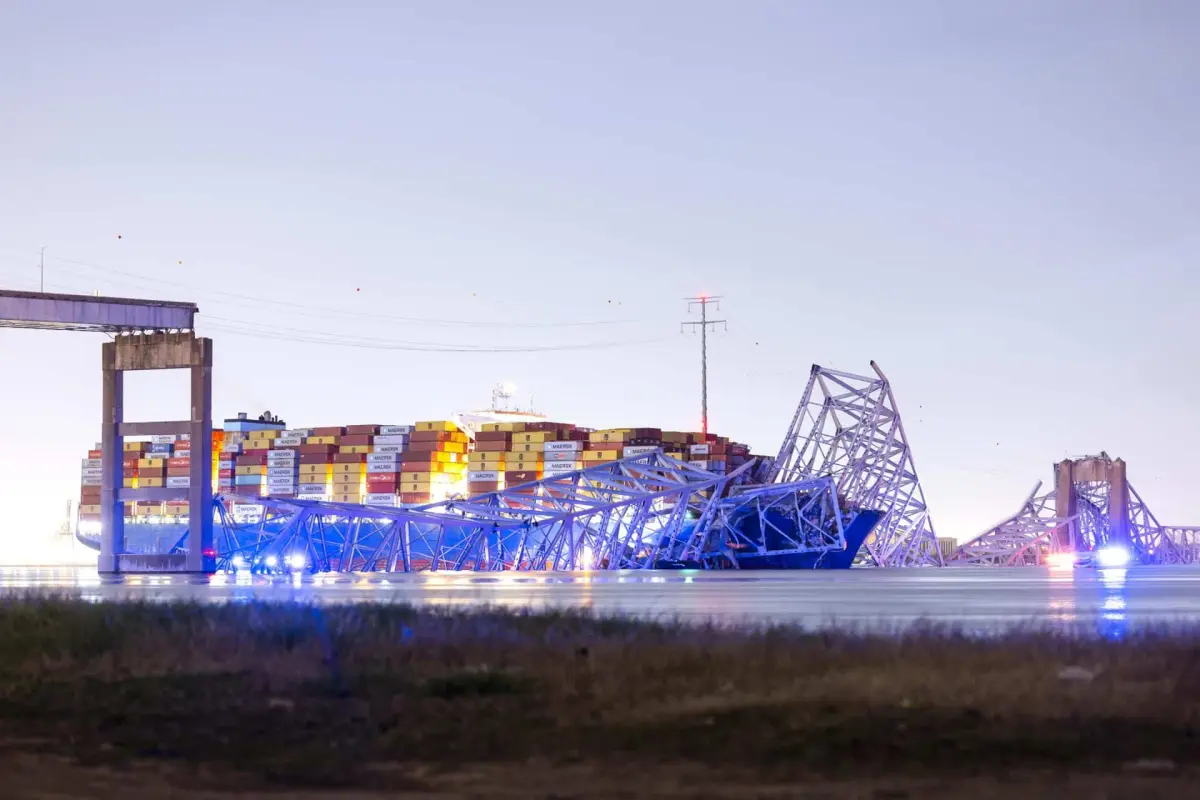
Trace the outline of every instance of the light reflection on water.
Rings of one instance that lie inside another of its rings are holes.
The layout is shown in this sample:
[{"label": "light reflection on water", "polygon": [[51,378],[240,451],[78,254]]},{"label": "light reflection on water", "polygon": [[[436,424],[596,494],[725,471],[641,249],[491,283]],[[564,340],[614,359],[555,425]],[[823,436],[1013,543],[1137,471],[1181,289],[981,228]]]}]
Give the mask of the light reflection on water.
[{"label": "light reflection on water", "polygon": [[194,577],[158,575],[99,577],[94,570],[69,568],[0,568],[0,594],[70,594],[88,600],[189,600],[201,602],[246,602],[257,600],[312,603],[397,602],[450,607],[489,605],[516,608],[586,607],[604,613],[732,622],[790,621],[805,624],[902,624],[924,619],[983,631],[1030,621],[1067,626],[1093,626],[1106,637],[1121,638],[1136,624],[1183,620],[1200,623],[1200,567],[1134,567],[1126,569],[975,569],[712,573],[699,571],[658,572],[334,574],[267,577],[244,572]]}]

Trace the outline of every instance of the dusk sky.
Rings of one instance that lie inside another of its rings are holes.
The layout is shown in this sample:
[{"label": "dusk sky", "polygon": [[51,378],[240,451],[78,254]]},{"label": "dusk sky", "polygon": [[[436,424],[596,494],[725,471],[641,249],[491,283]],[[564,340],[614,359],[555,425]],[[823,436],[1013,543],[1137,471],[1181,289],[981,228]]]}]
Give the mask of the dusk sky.
[{"label": "dusk sky", "polygon": [[[874,358],[891,377],[938,534],[966,539],[1013,512],[1056,459],[1104,450],[1129,461],[1129,478],[1162,522],[1199,525],[1196,304],[1200,261],[1200,4],[1190,0],[943,0],[680,2],[48,2],[9,0],[0,5],[0,288],[37,289],[39,248],[46,244],[45,289],[197,302],[202,333],[215,339],[217,417],[269,409],[293,425],[412,422],[489,404],[492,385],[508,379],[550,417],[593,426],[699,427],[699,338],[680,332],[688,295],[718,293],[728,330],[710,338],[710,417],[713,430],[774,455],[814,362],[864,374]],[[100,335],[0,330],[0,460],[1,546],[55,527],[78,490],[79,461],[100,433]],[[182,419],[188,403],[181,375],[140,376],[126,382],[131,418]]]}]

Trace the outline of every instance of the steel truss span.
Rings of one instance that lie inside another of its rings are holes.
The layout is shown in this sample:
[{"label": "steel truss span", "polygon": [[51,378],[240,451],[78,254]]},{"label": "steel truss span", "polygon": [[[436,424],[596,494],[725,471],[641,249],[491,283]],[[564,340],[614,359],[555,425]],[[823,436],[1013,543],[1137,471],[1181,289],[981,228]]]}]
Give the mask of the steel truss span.
[{"label": "steel truss span", "polygon": [[1102,454],[1055,465],[1058,471],[1072,464],[1099,465],[1107,471],[1116,463],[1122,466],[1116,483],[1093,479],[1064,481],[1055,489],[1043,493],[1040,481],[1016,513],[960,547],[948,562],[954,565],[1001,566],[1029,566],[1045,564],[1056,554],[1074,554],[1094,552],[1110,545],[1128,548],[1133,559],[1141,563],[1164,564],[1196,563],[1200,554],[1200,527],[1162,525],[1133,486],[1124,479],[1123,462]]},{"label": "steel truss span", "polygon": [[[542,570],[639,569],[698,561],[707,540],[707,533],[723,501],[726,484],[740,480],[750,464],[729,475],[713,473],[676,460],[659,451],[465,500],[453,500],[413,507],[393,508],[265,498],[235,504],[229,495],[218,498],[218,568],[229,569],[258,564],[283,567],[304,565],[318,571]],[[238,518],[251,508],[251,520]]]},{"label": "steel truss span", "polygon": [[865,563],[887,567],[918,566],[942,566],[943,560],[898,409],[889,381],[873,360],[874,377],[856,375],[813,365],[810,378],[776,460],[765,471],[766,482],[787,484],[820,477],[832,478],[837,494],[849,508],[876,509],[884,514],[859,556]]}]

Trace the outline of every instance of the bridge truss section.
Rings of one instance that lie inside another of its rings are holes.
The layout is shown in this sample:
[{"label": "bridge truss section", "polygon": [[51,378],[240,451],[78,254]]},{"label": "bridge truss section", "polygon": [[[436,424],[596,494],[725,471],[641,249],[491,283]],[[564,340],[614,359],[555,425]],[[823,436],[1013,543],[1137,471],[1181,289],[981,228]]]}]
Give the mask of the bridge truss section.
[{"label": "bridge truss section", "polygon": [[699,553],[689,553],[688,557],[698,557],[707,564],[718,558],[733,559],[769,558],[814,553],[827,553],[846,550],[845,520],[840,508],[833,479],[826,477],[791,483],[736,487],[719,503]]},{"label": "bridge truss section", "polygon": [[875,376],[862,376],[813,365],[810,378],[777,458],[766,473],[768,482],[789,483],[824,477],[832,478],[838,495],[850,507],[879,510],[884,516],[864,546],[863,562],[883,567],[942,566],[943,560],[890,382],[874,361],[870,362]]},{"label": "bridge truss section", "polygon": [[[1069,517],[1055,516],[1059,506],[1057,490],[1039,494],[1042,485],[1040,481],[1017,513],[958,548],[948,563],[956,565],[995,566],[1030,566],[1044,564],[1048,556],[1055,552],[1088,552],[1102,547],[1112,540],[1108,484],[1101,482],[1083,482],[1073,484],[1078,513]],[[1194,563],[1200,544],[1200,527],[1162,526],[1130,483],[1128,532],[1130,545],[1136,558],[1141,562],[1164,564]],[[1064,540],[1054,534],[1064,528],[1068,534]]]},{"label": "bridge truss section", "polygon": [[697,552],[728,482],[740,477],[703,470],[658,451],[476,497],[411,507],[394,508],[258,497],[246,504],[228,496],[219,499],[218,568],[228,569],[251,565],[306,567],[317,571],[370,572],[543,570],[646,569]]}]

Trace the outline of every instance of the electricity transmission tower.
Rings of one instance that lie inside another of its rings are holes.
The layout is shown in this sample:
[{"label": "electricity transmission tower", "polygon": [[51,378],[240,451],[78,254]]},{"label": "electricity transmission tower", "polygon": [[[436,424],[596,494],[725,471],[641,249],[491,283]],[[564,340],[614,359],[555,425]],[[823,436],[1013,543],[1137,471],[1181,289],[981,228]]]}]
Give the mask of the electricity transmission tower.
[{"label": "electricity transmission tower", "polygon": [[703,295],[693,298],[685,298],[688,303],[688,313],[695,305],[700,307],[701,317],[700,321],[687,322],[681,323],[683,329],[690,327],[694,330],[698,325],[701,336],[701,348],[702,352],[701,371],[702,433],[708,434],[707,376],[707,334],[709,326],[726,325],[726,320],[709,320],[707,314],[708,305],[712,304],[716,310],[718,302],[721,298]]}]

